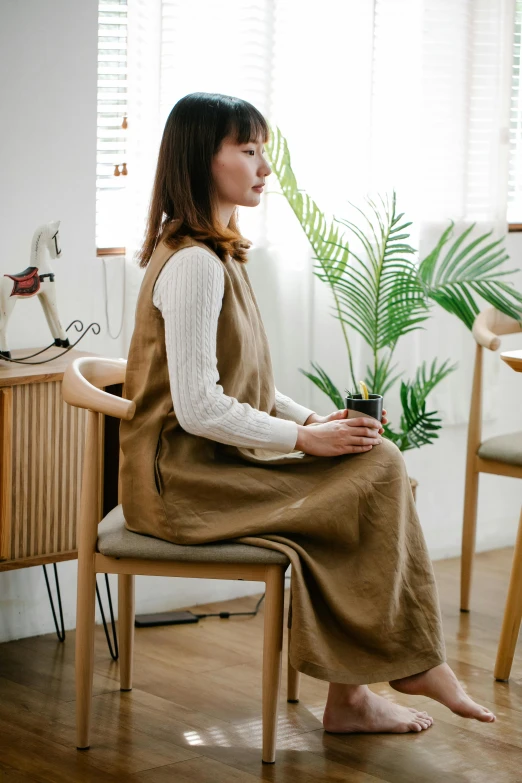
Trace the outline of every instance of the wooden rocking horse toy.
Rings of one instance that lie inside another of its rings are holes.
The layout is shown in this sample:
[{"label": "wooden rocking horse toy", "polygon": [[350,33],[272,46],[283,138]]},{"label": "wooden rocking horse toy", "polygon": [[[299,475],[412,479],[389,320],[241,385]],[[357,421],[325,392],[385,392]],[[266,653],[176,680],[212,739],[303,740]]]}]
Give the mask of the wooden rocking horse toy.
[{"label": "wooden rocking horse toy", "polygon": [[6,336],[8,321],[17,300],[38,296],[56,346],[66,347],[70,345],[58,315],[54,279],[55,275],[48,260],[58,258],[61,254],[59,231],[60,220],[38,226],[32,238],[30,266],[18,274],[8,274],[0,275],[0,357],[11,358],[11,354],[8,348]]}]

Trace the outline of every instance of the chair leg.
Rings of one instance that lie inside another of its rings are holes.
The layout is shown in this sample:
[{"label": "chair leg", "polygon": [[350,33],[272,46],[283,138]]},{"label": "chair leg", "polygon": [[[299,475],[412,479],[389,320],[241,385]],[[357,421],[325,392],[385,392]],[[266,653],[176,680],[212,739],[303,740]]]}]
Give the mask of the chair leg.
[{"label": "chair leg", "polygon": [[466,473],[462,542],[461,577],[461,598],[460,605],[461,611],[468,612],[470,608],[470,597],[473,562],[475,550],[477,510],[479,482],[479,473],[470,465]]},{"label": "chair leg", "polygon": [[96,594],[96,583],[93,560],[87,556],[79,559],[78,568],[77,614],[76,621],[75,666],[76,688],[76,711],[77,749],[87,749],[90,744],[90,724],[92,701],[92,688],[94,661],[95,600]]},{"label": "chair leg", "polygon": [[[290,703],[298,703],[299,701],[300,685],[301,673],[292,666],[289,655],[288,656],[287,692],[287,701]],[[288,647],[290,647],[291,635],[291,630],[289,627],[288,632]]]},{"label": "chair leg", "polygon": [[130,691],[132,687],[133,650],[134,642],[134,627],[135,611],[134,588],[134,575],[126,574],[118,574],[118,612],[120,664],[120,690],[125,691]]},{"label": "chair leg", "polygon": [[290,658],[291,633],[292,611],[292,593],[290,589],[290,594],[288,616],[289,616],[287,638],[288,646],[287,669],[287,701],[290,703],[296,703],[299,701],[300,683],[301,673],[294,668],[291,663]]},{"label": "chair leg", "polygon": [[275,763],[277,726],[282,660],[283,625],[284,617],[284,569],[278,566],[268,566],[266,573],[266,583],[264,629],[263,666],[263,683],[262,688],[263,710],[263,739],[262,760],[266,763]]},{"label": "chair leg", "polygon": [[516,543],[513,558],[510,581],[495,667],[494,674],[496,680],[507,681],[509,678],[522,617],[522,511],[521,513]]}]

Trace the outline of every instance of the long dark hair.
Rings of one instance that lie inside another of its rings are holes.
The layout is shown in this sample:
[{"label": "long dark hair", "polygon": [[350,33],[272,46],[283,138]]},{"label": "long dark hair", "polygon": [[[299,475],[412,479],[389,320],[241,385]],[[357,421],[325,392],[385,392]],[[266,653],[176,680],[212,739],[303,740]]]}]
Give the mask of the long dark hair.
[{"label": "long dark hair", "polygon": [[241,145],[261,137],[268,142],[269,132],[267,122],[259,111],[247,101],[226,95],[209,93],[192,93],[179,100],[172,109],[166,123],[160,147],[144,242],[138,254],[140,266],[146,267],[160,237],[174,251],[184,238],[189,237],[206,244],[225,262],[228,255],[245,263],[250,242],[242,236],[238,228],[235,210],[227,227],[223,228],[219,223],[216,212],[216,192],[211,170],[212,160],[225,138],[230,137]]}]

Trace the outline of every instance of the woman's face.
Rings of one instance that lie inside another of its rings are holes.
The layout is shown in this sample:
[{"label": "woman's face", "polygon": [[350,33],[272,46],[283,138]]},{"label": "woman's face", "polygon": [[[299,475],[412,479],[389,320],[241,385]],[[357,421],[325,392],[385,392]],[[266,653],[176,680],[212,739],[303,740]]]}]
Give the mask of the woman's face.
[{"label": "woman's face", "polygon": [[225,139],[212,162],[212,171],[219,201],[221,206],[246,206],[253,207],[259,204],[265,179],[272,171],[264,156],[264,143],[261,139],[243,144],[238,144],[230,139]]}]

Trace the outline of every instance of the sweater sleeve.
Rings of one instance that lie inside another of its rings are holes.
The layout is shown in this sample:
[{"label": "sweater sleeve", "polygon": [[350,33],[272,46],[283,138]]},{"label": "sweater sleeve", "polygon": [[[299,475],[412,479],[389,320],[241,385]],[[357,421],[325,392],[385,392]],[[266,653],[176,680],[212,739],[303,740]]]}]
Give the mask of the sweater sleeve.
[{"label": "sweater sleeve", "polygon": [[154,287],[153,302],[162,314],[165,326],[166,348],[172,399],[180,426],[189,433],[238,447],[261,448],[287,453],[294,449],[298,432],[296,422],[272,416],[225,394],[219,380],[216,351],[217,329],[224,291],[224,272],[221,261],[197,246],[178,251],[164,266]]},{"label": "sweater sleeve", "polygon": [[275,401],[277,417],[295,422],[303,426],[305,422],[311,414],[315,413],[314,411],[296,402],[276,389],[275,394]]}]

